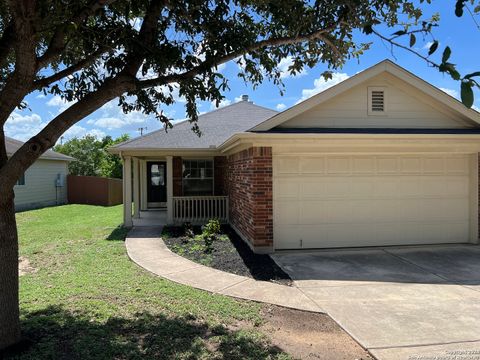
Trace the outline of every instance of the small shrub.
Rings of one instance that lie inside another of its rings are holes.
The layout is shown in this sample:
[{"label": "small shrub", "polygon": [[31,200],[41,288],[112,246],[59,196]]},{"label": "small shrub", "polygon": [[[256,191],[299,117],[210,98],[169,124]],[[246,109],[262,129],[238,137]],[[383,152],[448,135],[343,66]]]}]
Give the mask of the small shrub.
[{"label": "small shrub", "polygon": [[183,224],[184,233],[186,237],[191,238],[193,238],[195,234],[194,233],[193,227],[191,223],[187,222]]},{"label": "small shrub", "polygon": [[202,236],[203,239],[205,244],[205,251],[208,253],[212,252],[213,248],[213,243],[217,238],[220,233],[221,227],[220,223],[218,219],[210,219],[208,223],[203,227]]}]

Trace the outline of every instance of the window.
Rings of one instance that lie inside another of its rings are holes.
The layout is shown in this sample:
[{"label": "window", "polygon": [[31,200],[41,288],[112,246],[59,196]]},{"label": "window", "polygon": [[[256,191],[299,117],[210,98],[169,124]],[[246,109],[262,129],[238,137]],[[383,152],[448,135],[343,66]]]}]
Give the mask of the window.
[{"label": "window", "polygon": [[368,87],[368,115],[385,115],[386,111],[386,92],[384,87]]},{"label": "window", "polygon": [[24,172],[18,180],[17,179],[16,185],[22,186],[25,185],[25,175]]},{"label": "window", "polygon": [[183,160],[183,195],[188,196],[213,195],[213,160]]}]

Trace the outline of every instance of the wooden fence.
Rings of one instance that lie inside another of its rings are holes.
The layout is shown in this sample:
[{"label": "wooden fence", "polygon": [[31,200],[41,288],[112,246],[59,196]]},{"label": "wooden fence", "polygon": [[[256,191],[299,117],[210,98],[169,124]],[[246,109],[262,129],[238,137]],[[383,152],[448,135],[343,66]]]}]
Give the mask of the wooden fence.
[{"label": "wooden fence", "polygon": [[123,200],[122,179],[117,179],[100,177],[68,175],[67,178],[67,183],[68,203],[73,204],[85,204],[105,206],[111,206],[121,204]]}]

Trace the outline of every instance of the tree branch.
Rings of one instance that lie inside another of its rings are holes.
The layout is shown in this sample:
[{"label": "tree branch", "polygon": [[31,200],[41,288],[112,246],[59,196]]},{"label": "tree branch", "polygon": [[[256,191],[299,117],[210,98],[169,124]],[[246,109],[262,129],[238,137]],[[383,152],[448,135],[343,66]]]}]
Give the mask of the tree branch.
[{"label": "tree branch", "polygon": [[72,24],[79,25],[98,10],[112,3],[117,0],[92,0],[89,5],[85,6],[85,8],[69,20],[57,26],[51,39],[47,49],[37,60],[38,66],[38,70],[46,66],[58,56],[65,48],[67,44],[65,37],[65,24]]},{"label": "tree branch", "polygon": [[137,88],[139,89],[162,85],[174,82],[178,82],[185,79],[191,78],[215,66],[217,66],[232,60],[244,54],[267,47],[274,47],[299,43],[309,41],[322,41],[330,47],[339,56],[341,56],[340,52],[330,40],[323,35],[333,30],[334,26],[329,28],[320,30],[304,35],[292,37],[281,37],[262,40],[251,45],[246,48],[234,51],[224,56],[207,61],[205,61],[199,65],[183,73],[161,76],[151,79],[137,81]]},{"label": "tree branch", "polygon": [[3,65],[11,51],[13,46],[12,41],[14,37],[14,28],[13,23],[10,23],[5,29],[3,35],[0,40],[0,67],[3,67]]},{"label": "tree branch", "polygon": [[427,62],[429,64],[439,69],[439,65],[431,60],[430,59],[429,57],[423,55],[409,47],[399,43],[393,40],[397,37],[388,38],[374,29],[372,29],[372,32],[381,39],[389,43],[394,46],[405,50],[413,54]]},{"label": "tree branch", "polygon": [[36,68],[34,29],[33,19],[35,18],[35,2],[31,1],[19,1],[11,0],[9,6],[11,10],[14,29],[14,35],[15,67],[14,71],[7,79],[5,85],[0,93],[0,127],[2,127],[10,115],[30,90],[35,76]]},{"label": "tree branch", "polygon": [[[137,39],[139,44],[143,47],[147,47],[153,44],[156,40],[158,20],[159,20],[161,13],[166,1],[152,0],[144,18],[144,20],[140,29],[139,34]],[[144,53],[130,50],[125,61],[126,63],[123,73],[135,76],[143,62],[145,58]]]},{"label": "tree branch", "polygon": [[71,106],[52,120],[36,135],[23,144],[12,156],[3,167],[0,167],[0,194],[13,187],[17,178],[30,166],[36,161],[40,155],[53,146],[62,134],[72,126],[108,102],[128,91],[134,90],[134,82],[132,77],[122,75],[108,80],[97,90],[89,94]]},{"label": "tree branch", "polygon": [[36,80],[33,84],[33,90],[39,90],[50,85],[55,82],[60,80],[84,68],[89,66],[95,62],[95,60],[99,58],[106,50],[102,48],[83,59],[77,63],[66,68],[50,76]]}]

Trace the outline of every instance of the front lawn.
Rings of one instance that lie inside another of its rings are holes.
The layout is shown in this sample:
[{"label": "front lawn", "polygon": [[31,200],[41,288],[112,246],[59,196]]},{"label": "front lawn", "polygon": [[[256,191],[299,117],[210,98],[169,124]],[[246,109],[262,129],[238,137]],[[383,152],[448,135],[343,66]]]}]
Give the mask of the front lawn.
[{"label": "front lawn", "polygon": [[[211,294],[173,283],[154,276],[140,268],[128,259],[123,241],[126,231],[119,226],[122,210],[120,206],[110,208],[76,205],[69,205],[19,213],[17,217],[19,231],[21,257],[27,259],[34,270],[21,277],[20,284],[21,314],[24,334],[31,344],[23,352],[10,355],[20,359],[73,359],[198,358],[230,358],[234,359],[283,358],[288,357],[269,343],[267,338],[253,327],[262,322],[260,305]],[[251,330],[230,330],[244,322],[253,325]]]},{"label": "front lawn", "polygon": [[23,274],[20,279],[20,295],[21,319],[25,341],[7,353],[0,353],[0,359],[38,360],[53,359],[281,359],[297,358],[326,359],[369,359],[369,354],[357,344],[327,316],[239,300],[212,294],[168,281],[147,272],[128,259],[124,244],[125,230],[121,226],[122,206],[108,208],[82,205],[68,205],[20,213],[17,217],[20,240],[20,267]]}]

